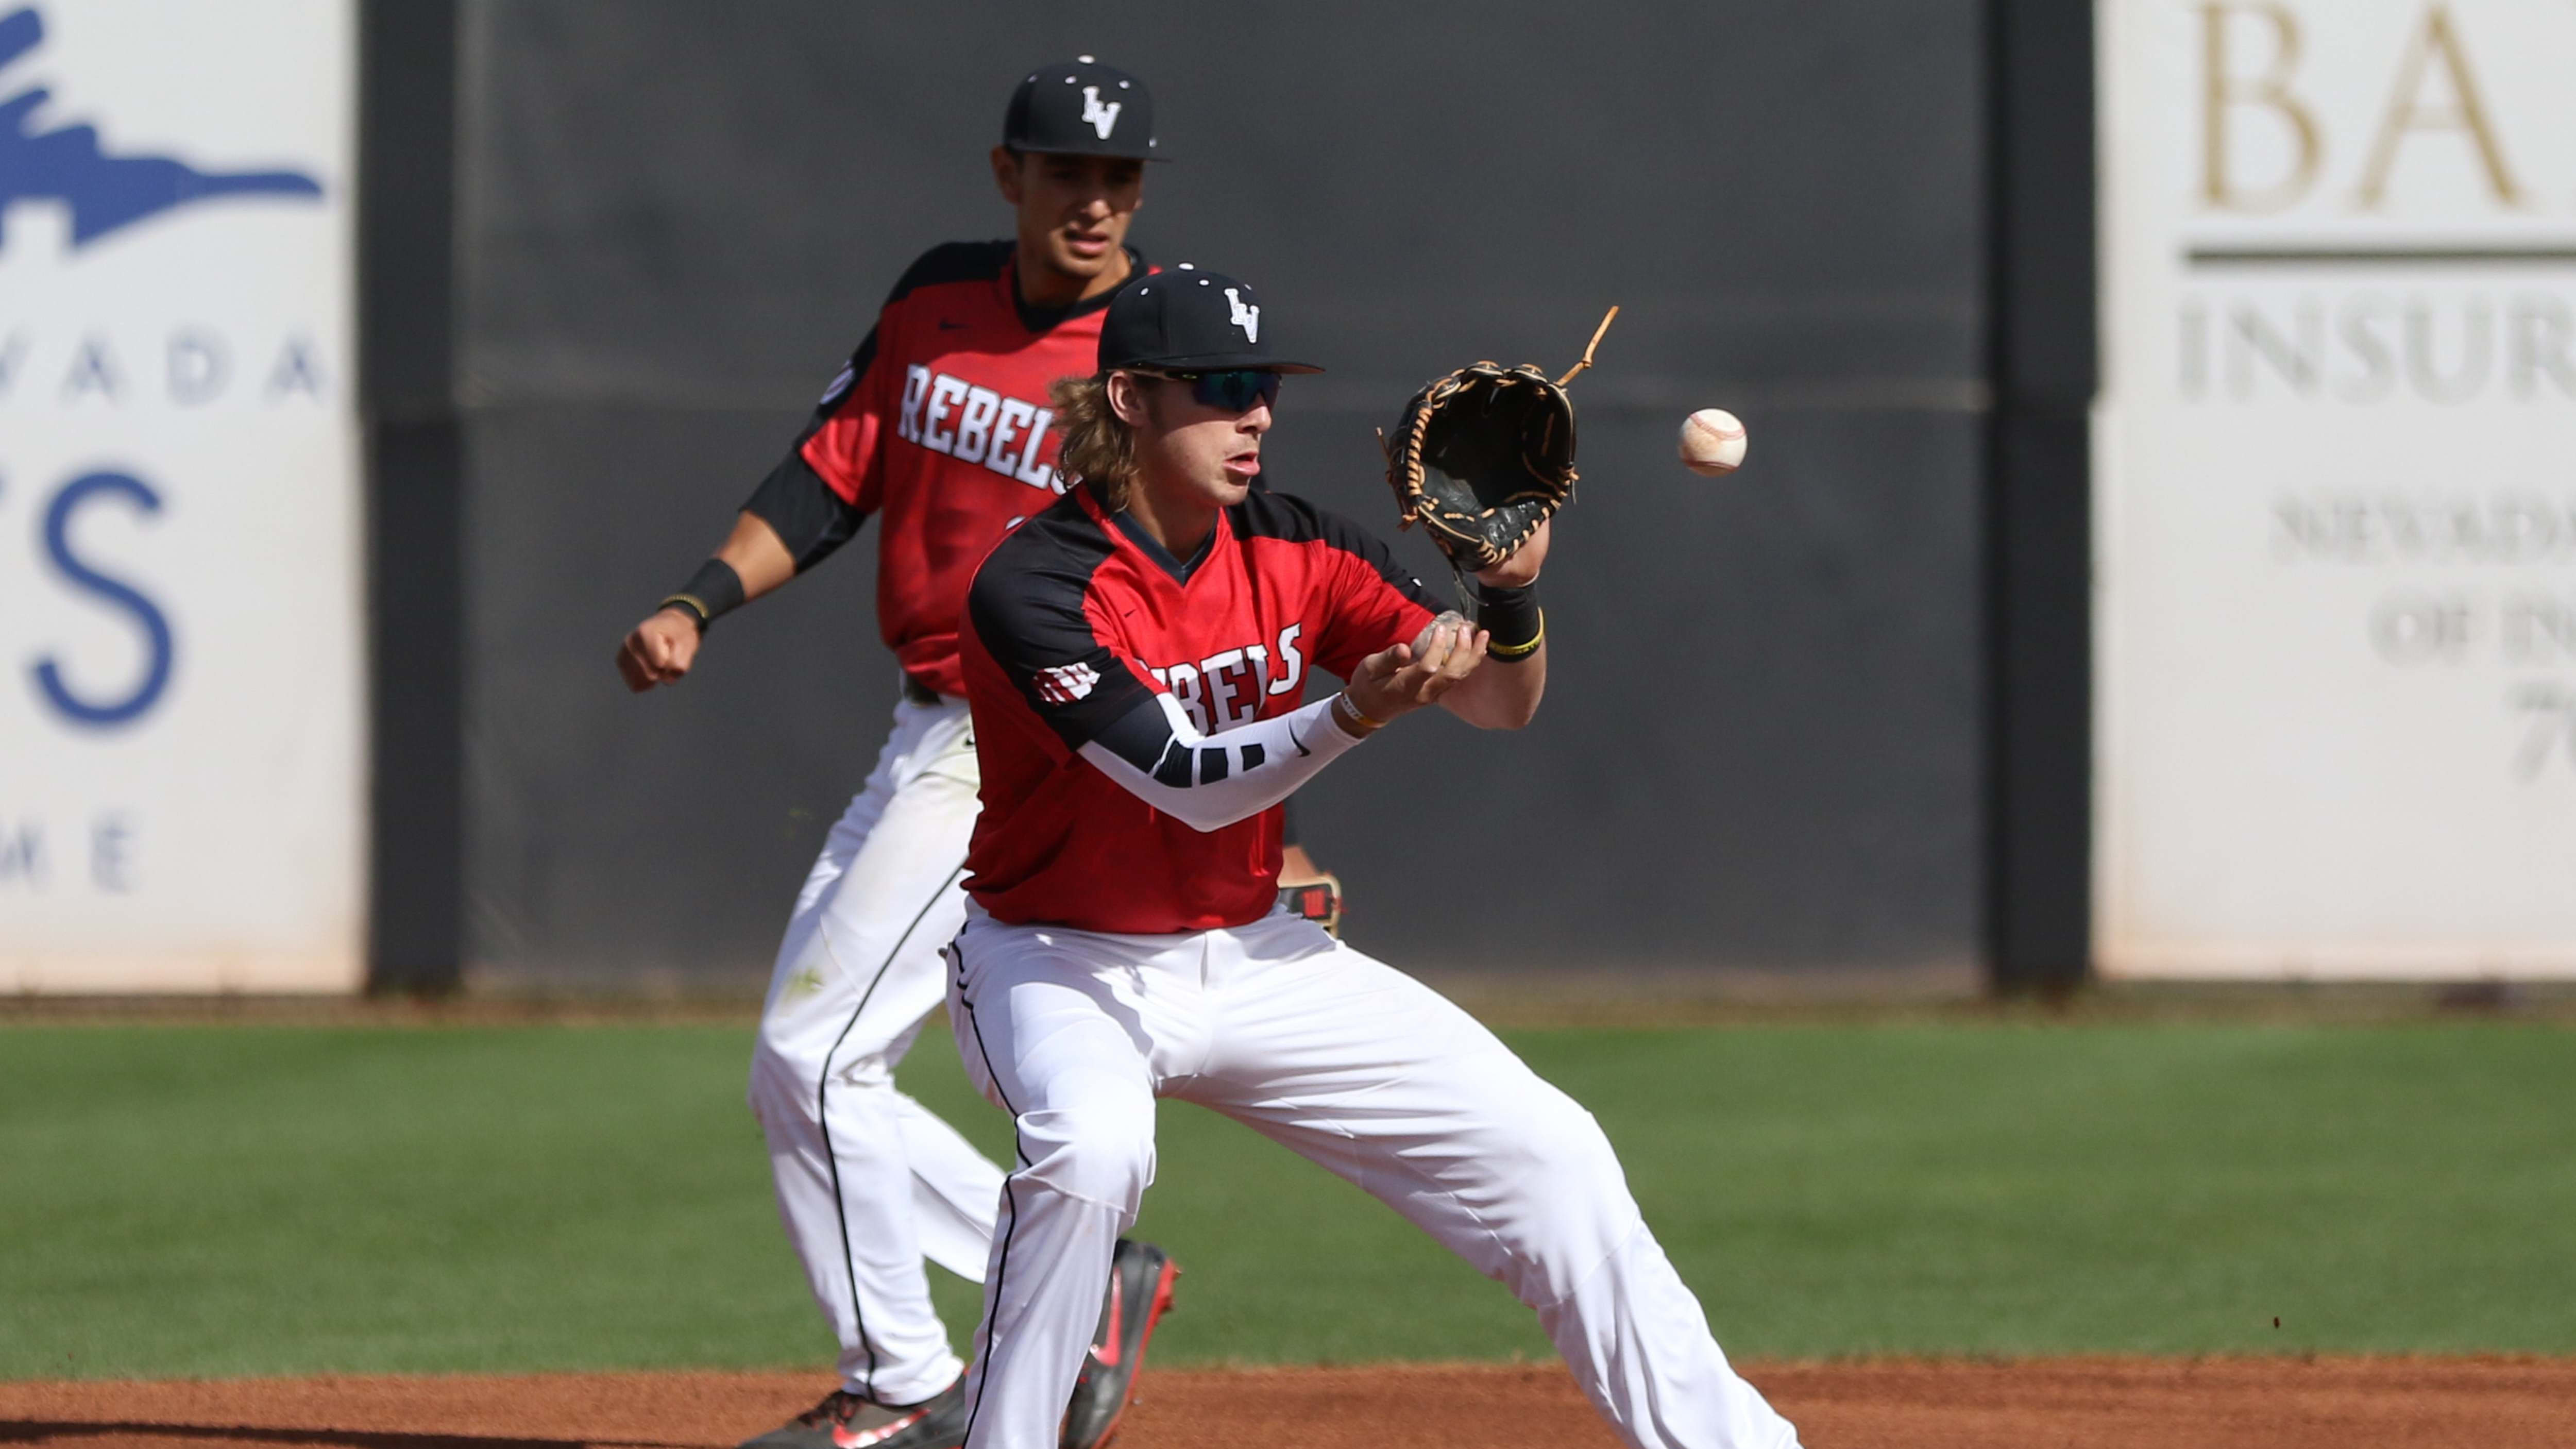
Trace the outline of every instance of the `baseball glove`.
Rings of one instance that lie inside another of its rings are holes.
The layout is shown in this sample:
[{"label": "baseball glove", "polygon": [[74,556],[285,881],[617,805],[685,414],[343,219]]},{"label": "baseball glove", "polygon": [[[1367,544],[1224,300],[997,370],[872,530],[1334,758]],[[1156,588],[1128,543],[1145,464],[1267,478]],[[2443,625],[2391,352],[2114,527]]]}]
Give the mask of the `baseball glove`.
[{"label": "baseball glove", "polygon": [[1491,568],[1513,555],[1551,515],[1571,502],[1577,479],[1575,413],[1566,384],[1592,363],[1592,352],[1619,310],[1613,306],[1575,367],[1554,381],[1532,364],[1508,369],[1484,360],[1425,384],[1407,403],[1392,439],[1385,441],[1389,482],[1397,500],[1401,528],[1421,522],[1461,575]]}]

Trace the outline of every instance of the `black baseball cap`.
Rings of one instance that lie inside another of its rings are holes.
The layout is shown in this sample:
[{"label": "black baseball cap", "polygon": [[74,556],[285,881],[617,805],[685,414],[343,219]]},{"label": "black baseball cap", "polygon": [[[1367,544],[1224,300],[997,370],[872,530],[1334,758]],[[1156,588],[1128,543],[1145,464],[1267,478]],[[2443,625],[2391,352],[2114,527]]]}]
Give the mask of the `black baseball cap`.
[{"label": "black baseball cap", "polygon": [[1002,144],[1021,151],[1105,156],[1152,161],[1165,159],[1156,148],[1153,102],[1141,79],[1088,57],[1042,66],[1028,74],[1015,91],[1006,111]]},{"label": "black baseball cap", "polygon": [[1183,262],[1175,268],[1140,277],[1116,293],[1103,319],[1097,360],[1101,373],[1120,368],[1202,371],[1245,369],[1287,374],[1321,373],[1321,367],[1273,357],[1261,305],[1248,283]]}]

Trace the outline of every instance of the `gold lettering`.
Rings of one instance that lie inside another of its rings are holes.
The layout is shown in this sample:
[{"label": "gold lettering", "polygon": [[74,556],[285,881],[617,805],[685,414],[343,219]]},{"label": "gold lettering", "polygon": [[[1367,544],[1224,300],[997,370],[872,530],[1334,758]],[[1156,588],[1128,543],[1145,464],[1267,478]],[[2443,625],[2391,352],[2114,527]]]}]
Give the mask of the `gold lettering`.
[{"label": "gold lettering", "polygon": [[[2323,150],[2317,125],[2312,113],[2291,94],[2287,83],[2299,60],[2300,40],[2296,20],[2282,5],[2265,0],[2211,0],[2203,5],[2203,198],[2214,209],[2245,211],[2275,210],[2298,201],[2313,183]],[[2287,178],[2266,192],[2249,194],[2239,190],[2230,172],[2229,118],[2233,108],[2241,106],[2268,106],[2286,122],[2295,145],[2296,160]],[[2272,64],[2258,78],[2248,79],[2233,75],[2228,63],[2228,34],[2231,20],[2237,13],[2268,21],[2276,37]]]},{"label": "gold lettering", "polygon": [[[2482,103],[2466,55],[2444,3],[2429,6],[2424,24],[2402,64],[2356,199],[2359,209],[2371,210],[2383,204],[2393,164],[2404,139],[2416,130],[2465,129],[2472,141],[2492,193],[2504,205],[2519,205],[2522,197],[2507,168],[2494,127]],[[2455,105],[2445,110],[2428,110],[2421,105],[2423,86],[2437,57],[2447,71]]]}]

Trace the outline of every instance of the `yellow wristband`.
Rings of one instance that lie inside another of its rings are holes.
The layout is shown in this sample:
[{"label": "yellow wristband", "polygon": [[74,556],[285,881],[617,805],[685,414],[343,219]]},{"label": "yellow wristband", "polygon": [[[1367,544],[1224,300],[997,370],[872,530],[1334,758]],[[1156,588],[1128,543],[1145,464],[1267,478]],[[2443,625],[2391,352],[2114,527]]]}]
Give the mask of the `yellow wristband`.
[{"label": "yellow wristband", "polygon": [[1539,648],[1545,637],[1545,621],[1543,608],[1539,611],[1537,632],[1527,641],[1519,645],[1506,646],[1489,642],[1487,652],[1488,656],[1501,661],[1510,662],[1525,658]]},{"label": "yellow wristband", "polygon": [[1335,694],[1331,708],[1337,725],[1355,738],[1364,738],[1384,726],[1385,722],[1366,715],[1350,698],[1346,692]]}]

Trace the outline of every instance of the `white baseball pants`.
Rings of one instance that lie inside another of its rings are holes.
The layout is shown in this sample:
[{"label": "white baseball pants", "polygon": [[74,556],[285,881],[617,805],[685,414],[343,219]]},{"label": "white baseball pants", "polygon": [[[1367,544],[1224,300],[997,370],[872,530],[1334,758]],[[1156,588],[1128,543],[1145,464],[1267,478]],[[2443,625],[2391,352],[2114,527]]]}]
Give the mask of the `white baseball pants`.
[{"label": "white baseball pants", "polygon": [[1003,1174],[946,1123],[894,1087],[894,1071],[944,990],[940,949],[958,930],[965,906],[959,880],[978,805],[979,769],[965,704],[897,705],[892,732],[872,773],[833,829],[802,890],[776,960],[752,1061],[748,1099],[766,1134],[780,1213],[819,1307],[838,1338],[844,1386],[887,1405],[916,1402],[946,1389],[963,1369],[930,1302],[924,1256],[970,1279],[982,1278]]},{"label": "white baseball pants", "polygon": [[1527,1067],[1479,1023],[1435,992],[1295,917],[1277,913],[1248,927],[1157,937],[1000,924],[974,909],[950,953],[950,1016],[970,1077],[1016,1120],[1018,1163],[1006,1180],[970,1377],[968,1449],[1053,1449],[1063,1407],[1095,1328],[1115,1240],[1132,1222],[1154,1171],[1155,1098],[1171,1095],[1227,1114],[1363,1188],[1515,1293],[1538,1317],[1589,1398],[1626,1442],[1642,1449],[1778,1449],[1796,1444],[1795,1430],[1729,1367],[1694,1298],[1643,1223],[1610,1144],[1590,1114]]}]

